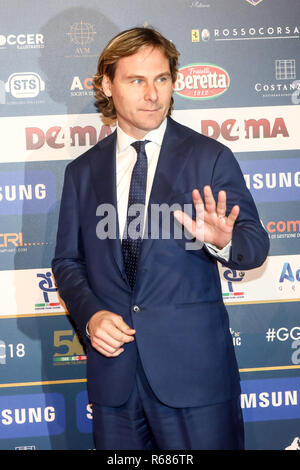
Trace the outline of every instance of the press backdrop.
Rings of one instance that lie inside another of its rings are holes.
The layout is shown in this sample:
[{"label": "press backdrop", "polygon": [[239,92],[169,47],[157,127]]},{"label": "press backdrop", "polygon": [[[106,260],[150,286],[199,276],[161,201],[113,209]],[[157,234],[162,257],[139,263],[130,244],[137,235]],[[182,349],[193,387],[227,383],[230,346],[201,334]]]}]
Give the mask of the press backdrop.
[{"label": "press backdrop", "polygon": [[180,72],[174,93],[175,105],[174,119],[222,142],[231,148],[240,164],[248,186],[257,204],[262,222],[271,237],[270,255],[262,267],[248,273],[220,267],[224,299],[229,311],[232,337],[238,360],[242,382],[242,404],[245,421],[247,449],[300,449],[300,249],[300,154],[299,109],[300,95],[299,0],[68,0],[1,0],[0,33],[0,160],[0,449],[92,449],[92,415],[86,392],[86,357],[65,308],[59,303],[50,268],[54,250],[64,169],[68,163],[112,131],[103,125],[94,105],[92,79],[100,53],[110,38],[122,30],[135,26],[151,25],[175,43],[180,52]]}]

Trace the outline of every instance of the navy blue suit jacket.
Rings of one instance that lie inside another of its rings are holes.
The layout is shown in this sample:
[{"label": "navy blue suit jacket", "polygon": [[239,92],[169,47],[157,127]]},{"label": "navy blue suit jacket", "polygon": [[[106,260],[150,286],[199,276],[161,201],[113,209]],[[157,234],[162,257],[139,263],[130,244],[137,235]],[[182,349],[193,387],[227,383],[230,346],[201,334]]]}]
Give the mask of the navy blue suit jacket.
[{"label": "navy blue suit jacket", "polygon": [[[212,404],[230,399],[240,393],[239,375],[229,325],[228,315],[223,303],[217,261],[206,249],[186,250],[187,239],[161,238],[151,239],[151,235],[143,240],[135,287],[131,290],[127,281],[123,263],[120,239],[100,239],[96,233],[96,227],[101,217],[95,215],[100,204],[111,204],[116,207],[115,159],[116,149],[116,131],[67,166],[62,197],[55,256],[52,266],[59,292],[75,324],[87,343],[88,362],[87,367],[89,400],[108,406],[119,406],[127,400],[133,385],[138,352],[153,392],[162,402],[172,407],[186,407]],[[260,222],[256,208],[235,158],[227,147],[169,119],[148,204],[192,204],[192,189],[197,188],[202,192],[204,185],[211,185],[216,197],[220,189],[227,190],[227,211],[235,204],[240,205],[240,213],[234,229],[229,262],[222,263],[233,269],[246,270],[260,266],[266,258],[269,247],[269,239]],[[107,358],[93,349],[86,335],[86,325],[93,314],[104,308],[123,316],[124,320],[136,330],[135,341],[125,345],[125,351],[117,358]]]}]

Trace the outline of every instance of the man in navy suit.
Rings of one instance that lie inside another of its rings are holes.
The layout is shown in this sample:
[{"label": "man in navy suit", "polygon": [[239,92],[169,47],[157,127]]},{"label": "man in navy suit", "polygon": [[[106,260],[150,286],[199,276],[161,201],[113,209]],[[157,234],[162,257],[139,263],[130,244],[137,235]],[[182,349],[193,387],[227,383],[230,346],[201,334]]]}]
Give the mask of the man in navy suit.
[{"label": "man in navy suit", "polygon": [[[94,437],[97,449],[243,449],[243,424],[239,398],[240,393],[239,374],[230,333],[228,315],[223,303],[217,261],[233,269],[246,270],[260,266],[266,258],[269,247],[268,237],[262,226],[254,203],[235,158],[227,147],[175,122],[170,116],[173,103],[172,93],[176,77],[178,53],[174,45],[151,28],[134,28],[119,34],[107,45],[99,59],[95,83],[99,109],[105,117],[117,121],[117,130],[67,166],[63,190],[55,256],[52,266],[59,292],[87,347],[88,394],[93,406]],[[129,232],[128,217],[132,195],[143,199],[142,209],[136,212],[134,237]],[[130,244],[133,239],[142,242],[133,248]]]}]

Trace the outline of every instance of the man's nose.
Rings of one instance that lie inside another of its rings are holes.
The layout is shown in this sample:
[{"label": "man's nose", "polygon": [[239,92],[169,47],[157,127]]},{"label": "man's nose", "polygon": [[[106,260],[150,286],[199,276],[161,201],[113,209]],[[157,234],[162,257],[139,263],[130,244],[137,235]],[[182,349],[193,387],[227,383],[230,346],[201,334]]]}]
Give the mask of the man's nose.
[{"label": "man's nose", "polygon": [[147,85],[145,91],[145,99],[147,100],[156,101],[158,97],[157,89],[155,84],[153,83],[147,83]]}]

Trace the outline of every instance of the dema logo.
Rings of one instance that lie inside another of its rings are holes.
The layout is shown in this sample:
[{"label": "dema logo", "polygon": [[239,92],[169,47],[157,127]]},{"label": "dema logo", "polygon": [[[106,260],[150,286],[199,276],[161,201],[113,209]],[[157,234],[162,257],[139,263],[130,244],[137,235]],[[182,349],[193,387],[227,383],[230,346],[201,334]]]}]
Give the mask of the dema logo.
[{"label": "dema logo", "polygon": [[286,420],[291,419],[296,419],[300,418],[300,398],[299,394],[300,384],[300,377],[288,377],[290,378],[277,379],[251,380],[241,381],[242,392],[241,397],[241,405],[245,422],[254,421]]},{"label": "dema logo", "polygon": [[63,395],[56,393],[49,393],[47,394],[36,394],[22,395],[4,396],[0,397],[0,439],[37,436],[57,435],[63,433],[65,429],[65,405]]}]

